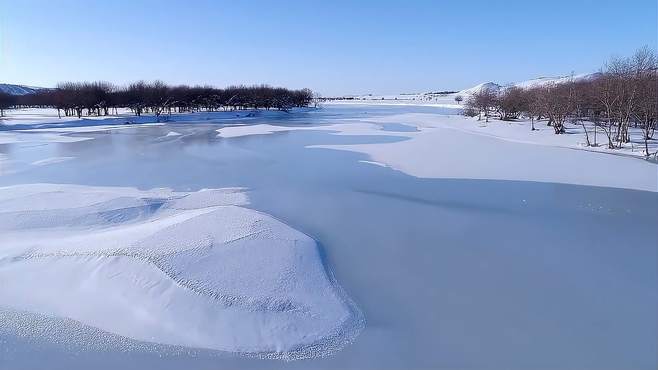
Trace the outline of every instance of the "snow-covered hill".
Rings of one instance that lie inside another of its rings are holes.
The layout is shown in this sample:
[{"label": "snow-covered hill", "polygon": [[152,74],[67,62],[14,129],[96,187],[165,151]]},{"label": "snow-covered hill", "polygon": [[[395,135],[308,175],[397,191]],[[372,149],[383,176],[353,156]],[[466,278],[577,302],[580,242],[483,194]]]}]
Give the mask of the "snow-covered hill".
[{"label": "snow-covered hill", "polygon": [[35,93],[43,88],[38,87],[10,84],[4,84],[0,83],[0,93],[6,93],[12,95],[26,95]]},{"label": "snow-covered hill", "polygon": [[492,82],[482,83],[467,89],[461,90],[458,94],[465,96],[472,95],[486,89],[491,91],[498,92],[511,87],[517,87],[525,89],[545,86],[551,84],[559,84],[566,83],[573,80],[574,82],[583,81],[588,81],[597,78],[600,74],[599,72],[586,74],[550,77],[543,77],[502,85]]},{"label": "snow-covered hill", "polygon": [[577,82],[580,81],[588,81],[597,78],[601,74],[598,72],[595,73],[583,74],[571,76],[571,75],[566,76],[548,77],[541,77],[525,81],[514,83],[510,85],[522,88],[530,88],[542,86],[549,84],[559,84],[569,82],[573,77],[573,81]]},{"label": "snow-covered hill", "polygon": [[475,94],[484,91],[489,90],[487,91],[497,92],[501,90],[502,86],[496,83],[492,82],[485,82],[487,83],[482,83],[470,88],[459,91],[458,95],[466,96]]}]

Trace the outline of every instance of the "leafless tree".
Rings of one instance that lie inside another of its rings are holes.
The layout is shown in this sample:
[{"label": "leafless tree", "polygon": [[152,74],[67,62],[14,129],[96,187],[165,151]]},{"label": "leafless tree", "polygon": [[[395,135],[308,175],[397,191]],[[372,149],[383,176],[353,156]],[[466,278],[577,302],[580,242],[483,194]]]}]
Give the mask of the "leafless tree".
[{"label": "leafless tree", "polygon": [[529,89],[525,90],[524,89],[525,101],[523,108],[522,113],[531,119],[531,132],[536,130],[534,123],[535,123],[535,117],[538,117],[541,113],[541,106],[537,96],[539,92],[535,89]]},{"label": "leafless tree", "polygon": [[0,92],[0,117],[4,117],[4,111],[10,108],[16,104],[16,100],[14,96],[11,95],[3,92]]},{"label": "leafless tree", "polygon": [[264,85],[248,86],[233,86],[222,89],[206,86],[197,86],[191,87],[183,85],[171,87],[160,81],[151,82],[139,81],[130,84],[126,87],[116,87],[106,82],[66,82],[58,84],[57,88],[18,98],[20,103],[26,106],[48,106],[58,109],[58,113],[63,111],[66,116],[76,116],[81,119],[84,111],[88,115],[108,115],[112,108],[116,114],[118,108],[129,108],[135,115],[140,116],[145,113],[152,113],[159,118],[165,111],[169,114],[176,112],[215,111],[219,109],[271,109],[288,110],[294,107],[302,107],[310,105],[313,101],[313,93],[310,89],[292,90]]},{"label": "leafless tree", "polygon": [[537,89],[537,101],[540,106],[543,113],[547,115],[549,119],[549,123],[554,129],[555,134],[562,134],[566,132],[565,125],[566,119],[573,110],[573,99],[572,94],[573,92],[571,84],[559,84],[551,83]]},{"label": "leafless tree", "polygon": [[613,149],[616,147],[613,139],[613,131],[615,124],[614,112],[619,104],[620,97],[617,93],[618,89],[616,87],[618,81],[616,77],[610,74],[603,72],[600,77],[595,80],[595,92],[597,100],[601,107],[602,107],[603,117],[605,121],[601,126],[608,139],[608,148]]},{"label": "leafless tree", "polygon": [[632,61],[634,69],[633,83],[635,84],[635,89],[637,96],[633,107],[632,116],[636,123],[641,126],[646,156],[650,155],[648,143],[653,137],[656,128],[656,124],[658,117],[658,58],[655,52],[647,47],[641,49],[633,56]]},{"label": "leafless tree", "polygon": [[495,98],[495,106],[502,120],[508,120],[517,119],[522,112],[527,111],[528,98],[524,90],[515,86],[506,89]]},{"label": "leafless tree", "polygon": [[485,122],[488,122],[490,113],[496,102],[496,93],[489,89],[482,89],[475,93],[468,98],[465,105],[467,110],[472,110],[478,112],[478,120],[482,120],[481,119],[483,113],[485,117]]}]

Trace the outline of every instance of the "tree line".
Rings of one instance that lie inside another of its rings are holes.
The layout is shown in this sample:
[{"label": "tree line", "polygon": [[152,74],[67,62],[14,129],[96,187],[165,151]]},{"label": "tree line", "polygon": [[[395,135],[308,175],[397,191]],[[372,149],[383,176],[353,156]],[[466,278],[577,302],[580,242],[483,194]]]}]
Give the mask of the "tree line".
[{"label": "tree line", "polygon": [[[485,117],[486,122],[492,114],[503,120],[514,120],[523,115],[531,120],[531,130],[535,130],[535,119],[546,119],[548,125],[553,127],[555,134],[562,134],[566,132],[566,122],[578,125],[584,129],[587,146],[598,146],[596,137],[598,130],[604,133],[607,147],[611,149],[619,148],[631,140],[629,127],[640,128],[645,148],[645,155],[650,156],[648,142],[654,138],[658,117],[658,58],[655,51],[644,46],[629,57],[615,57],[606,62],[600,72],[587,79],[576,80],[572,78],[565,82],[544,84],[528,88],[512,87],[496,91],[484,89],[474,94],[466,99],[464,113],[471,116]],[[593,128],[588,129],[584,122],[593,122]]]},{"label": "tree line", "polygon": [[148,82],[140,81],[124,86],[116,86],[107,82],[66,82],[58,84],[55,89],[43,89],[34,94],[16,96],[0,93],[0,114],[4,114],[4,110],[13,107],[49,107],[57,109],[60,119],[63,112],[64,116],[96,116],[116,114],[119,108],[129,108],[135,115],[150,114],[156,115],[189,112],[249,109],[276,109],[286,111],[295,107],[304,107],[310,105],[313,99],[313,92],[308,89],[295,90],[265,85],[243,86],[232,86],[222,89],[209,86],[196,86],[192,87],[184,85],[170,86],[161,81]]}]

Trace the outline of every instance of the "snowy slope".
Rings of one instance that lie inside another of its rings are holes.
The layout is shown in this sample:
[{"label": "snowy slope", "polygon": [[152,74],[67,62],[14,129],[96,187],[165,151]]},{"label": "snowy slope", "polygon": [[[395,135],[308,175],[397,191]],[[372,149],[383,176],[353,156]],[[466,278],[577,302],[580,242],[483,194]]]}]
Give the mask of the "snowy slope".
[{"label": "snowy slope", "polygon": [[502,87],[498,84],[493,82],[485,82],[487,83],[482,83],[475,86],[467,89],[461,90],[458,94],[465,96],[472,95],[478,93],[482,91],[487,91],[496,92],[500,91]]},{"label": "snowy slope", "polygon": [[596,73],[551,77],[541,77],[524,81],[516,82],[506,85],[502,85],[492,82],[482,83],[470,88],[459,91],[459,94],[466,96],[474,94],[486,89],[494,92],[498,92],[511,87],[517,87],[525,89],[539,87],[554,84],[563,84],[572,81],[576,82],[583,81],[588,81],[597,78],[601,73]]},{"label": "snowy slope", "polygon": [[523,88],[531,88],[543,86],[550,84],[557,84],[566,83],[572,80],[572,78],[574,82],[582,81],[586,81],[594,79],[601,75],[597,71],[596,73],[584,74],[577,75],[571,76],[545,77],[541,77],[534,79],[518,82],[511,84],[513,86]]},{"label": "snowy slope", "polygon": [[22,85],[6,84],[0,84],[0,93],[6,93],[12,95],[25,95],[32,94],[43,88]]}]

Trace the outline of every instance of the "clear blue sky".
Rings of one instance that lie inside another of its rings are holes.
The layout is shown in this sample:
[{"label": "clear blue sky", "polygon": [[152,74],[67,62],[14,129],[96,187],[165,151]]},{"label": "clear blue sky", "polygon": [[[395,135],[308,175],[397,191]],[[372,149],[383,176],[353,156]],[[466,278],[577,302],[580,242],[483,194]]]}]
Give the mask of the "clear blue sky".
[{"label": "clear blue sky", "polygon": [[484,81],[509,82],[542,76],[596,71],[612,54],[626,55],[644,44],[656,48],[658,28],[657,0],[599,1],[568,0],[540,1],[415,1],[361,0],[246,1],[86,0],[0,0],[0,82],[48,86],[67,80],[105,80],[121,84],[129,81],[161,79],[170,83],[207,83],[219,86],[240,83],[265,83],[296,88],[308,87],[325,95],[357,93],[393,93],[465,88]]}]

